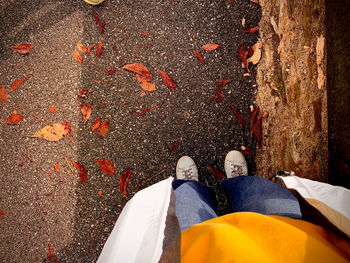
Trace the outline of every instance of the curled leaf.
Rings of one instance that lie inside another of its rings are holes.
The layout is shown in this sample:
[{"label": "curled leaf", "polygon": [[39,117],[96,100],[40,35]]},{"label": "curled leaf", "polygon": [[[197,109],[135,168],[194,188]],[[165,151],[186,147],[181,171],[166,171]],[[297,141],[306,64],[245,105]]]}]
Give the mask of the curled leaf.
[{"label": "curled leaf", "polygon": [[149,78],[151,80],[153,80],[152,77],[148,76],[136,75],[137,80],[141,83],[140,84],[141,88],[145,90],[146,91],[152,91],[156,90],[155,84],[148,82]]},{"label": "curled leaf", "polygon": [[8,100],[8,94],[6,88],[2,86],[0,86],[0,100],[5,101],[3,102],[7,102]]},{"label": "curled leaf", "polygon": [[11,85],[10,92],[12,92],[17,89],[17,88],[23,84],[23,82],[24,82],[31,77],[32,74],[30,74],[25,77],[21,79],[17,80],[14,81]]},{"label": "curled leaf", "polygon": [[245,32],[251,34],[255,32],[259,29],[259,26],[254,26],[256,27],[246,27],[242,30]]},{"label": "curled leaf", "polygon": [[165,71],[159,70],[157,71],[161,74],[162,80],[165,85],[172,90],[172,89],[176,87],[176,84],[172,79]]},{"label": "curled leaf", "polygon": [[131,71],[144,76],[150,76],[151,74],[148,69],[148,68],[143,65],[144,64],[136,63],[132,63],[134,64],[130,64],[123,66],[123,69]]},{"label": "curled leaf", "polygon": [[258,42],[252,46],[249,50],[252,50],[253,54],[247,59],[247,63],[251,63],[255,65],[256,64],[258,63],[261,57],[261,51],[262,43],[260,42]]},{"label": "curled leaf", "polygon": [[59,172],[60,168],[60,164],[58,162],[54,164],[54,168],[56,172]]},{"label": "curled leaf", "polygon": [[54,255],[54,250],[51,243],[49,241],[48,243],[49,247],[48,260],[50,262],[59,263],[59,262],[55,254]]},{"label": "curled leaf", "polygon": [[201,52],[197,51],[198,50],[193,50],[193,52],[197,57],[199,61],[203,64],[205,63],[202,55]]},{"label": "curled leaf", "polygon": [[220,44],[211,43],[207,43],[209,44],[204,45],[201,47],[203,50],[210,51],[217,49],[219,46],[220,48]]},{"label": "curled leaf", "polygon": [[222,180],[226,179],[226,177],[225,173],[218,169],[208,165],[209,166],[207,166],[211,173],[217,177],[218,179]]},{"label": "curled leaf", "polygon": [[247,70],[248,70],[247,55],[246,47],[246,43],[242,43],[239,47],[238,50],[238,54],[240,58],[242,63]]},{"label": "curled leaf", "polygon": [[235,107],[230,103],[229,104],[229,105],[234,113],[235,116],[238,122],[242,129],[244,126],[245,122],[243,117],[241,113],[239,113]]},{"label": "curled leaf", "polygon": [[96,160],[97,164],[99,165],[102,172],[108,175],[115,175],[116,171],[116,164],[108,160]]},{"label": "curled leaf", "polygon": [[100,126],[98,130],[100,140],[101,139],[107,134],[107,133],[109,129],[109,121],[107,120],[105,120]]},{"label": "curled leaf", "polygon": [[74,50],[73,55],[74,59],[80,63],[84,62],[83,61],[83,58],[82,57],[77,50]]},{"label": "curled leaf", "polygon": [[95,120],[92,125],[92,131],[94,131],[98,129],[100,127],[101,123],[101,118],[99,118]]},{"label": "curled leaf", "polygon": [[83,116],[84,121],[84,125],[90,117],[92,112],[92,108],[91,104],[83,104],[81,107],[81,112]]},{"label": "curled leaf", "polygon": [[32,137],[42,137],[46,140],[51,141],[57,141],[61,139],[66,135],[67,135],[69,131],[63,124],[57,123],[52,124],[54,125],[48,125],[43,128],[34,134]]},{"label": "curled leaf", "polygon": [[257,117],[259,113],[259,107],[254,108],[256,109],[253,108],[251,111],[250,124],[250,136],[254,135],[253,134],[253,131]]},{"label": "curled leaf", "polygon": [[130,178],[131,173],[129,168],[125,168],[127,169],[122,173],[120,180],[120,189],[122,194],[126,199],[126,189],[128,185]]},{"label": "curled leaf", "polygon": [[226,84],[232,81],[230,80],[225,80],[220,82],[219,83],[218,81],[217,86],[221,86]]},{"label": "curled leaf", "polygon": [[30,52],[32,47],[32,45],[28,43],[23,43],[21,44],[20,44],[13,46],[10,47],[11,49],[21,54],[26,54]]},{"label": "curled leaf", "polygon": [[262,144],[262,116],[260,113],[256,120],[253,130],[254,135],[257,142],[260,148]]},{"label": "curled leaf", "polygon": [[222,87],[218,87],[214,89],[215,96],[211,96],[209,99],[210,101],[214,101],[220,103],[225,101],[225,99],[222,89]]},{"label": "curled leaf", "polygon": [[83,183],[87,183],[88,182],[87,177],[87,171],[83,165],[79,163],[72,160],[72,162],[74,166],[75,167],[76,167],[79,173],[79,177],[81,182]]},{"label": "curled leaf", "polygon": [[96,55],[98,58],[101,54],[103,49],[102,42],[103,41],[99,41],[98,45],[97,46]]},{"label": "curled leaf", "polygon": [[19,114],[18,115],[16,111],[12,111],[14,112],[7,118],[6,123],[6,124],[11,125],[15,125],[19,123],[23,118],[23,116]]},{"label": "curled leaf", "polygon": [[55,106],[51,107],[51,108],[47,106],[47,108],[50,112],[55,113],[57,111],[57,107]]},{"label": "curled leaf", "polygon": [[83,53],[88,53],[88,51],[83,44],[79,43],[77,43],[77,47],[80,52]]}]

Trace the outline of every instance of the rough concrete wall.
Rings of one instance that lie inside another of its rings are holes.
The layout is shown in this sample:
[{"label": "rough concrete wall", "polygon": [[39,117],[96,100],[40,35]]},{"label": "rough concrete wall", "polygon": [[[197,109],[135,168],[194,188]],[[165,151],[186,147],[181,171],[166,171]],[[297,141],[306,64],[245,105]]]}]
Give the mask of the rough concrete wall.
[{"label": "rough concrete wall", "polygon": [[265,111],[269,111],[269,118],[263,122],[263,147],[257,150],[257,175],[267,178],[274,176],[278,170],[293,170],[299,176],[328,182],[328,161],[327,100],[325,77],[326,68],[325,57],[325,29],[324,25],[325,11],[325,5],[324,0],[261,0],[262,18],[260,25],[260,32],[263,45],[263,54],[258,69],[257,81],[259,86],[257,94],[256,103]]}]

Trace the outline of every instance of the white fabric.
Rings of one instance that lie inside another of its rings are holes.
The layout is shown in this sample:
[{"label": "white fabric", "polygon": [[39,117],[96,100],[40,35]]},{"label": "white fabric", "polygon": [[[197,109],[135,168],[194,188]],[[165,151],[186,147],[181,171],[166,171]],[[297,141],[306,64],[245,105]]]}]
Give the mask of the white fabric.
[{"label": "white fabric", "polygon": [[162,254],[162,248],[164,236],[165,224],[167,213],[169,207],[173,177],[168,178],[138,192],[132,199],[128,201],[118,219],[109,237],[106,242],[97,262],[100,263],[110,263],[121,262],[125,263],[148,262],[158,262]]}]

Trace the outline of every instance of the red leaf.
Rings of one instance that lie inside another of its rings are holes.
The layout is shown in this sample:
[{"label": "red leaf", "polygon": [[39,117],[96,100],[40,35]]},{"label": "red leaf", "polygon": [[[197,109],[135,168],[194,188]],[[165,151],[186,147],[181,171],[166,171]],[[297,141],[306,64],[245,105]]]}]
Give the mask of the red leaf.
[{"label": "red leaf", "polygon": [[258,143],[259,147],[261,147],[262,143],[262,116],[260,113],[254,125],[253,132],[256,139]]},{"label": "red leaf", "polygon": [[26,54],[30,52],[32,47],[32,45],[28,43],[21,43],[23,44],[19,44],[15,46],[11,46],[10,48],[17,52],[21,54]]},{"label": "red leaf", "polygon": [[244,127],[245,121],[243,117],[231,103],[229,103],[229,105],[234,113],[235,116],[238,122],[242,129]]},{"label": "red leaf", "polygon": [[81,112],[83,116],[84,121],[84,125],[90,117],[92,112],[92,108],[91,104],[83,104],[81,107]]},{"label": "red leaf", "polygon": [[218,179],[222,180],[226,179],[226,177],[225,173],[218,169],[208,165],[209,166],[207,166],[211,173],[217,177]]},{"label": "red leaf", "polygon": [[176,87],[176,84],[172,79],[165,71],[159,70],[157,71],[161,74],[162,80],[165,85],[172,90],[172,89]]},{"label": "red leaf", "polygon": [[248,70],[247,55],[246,47],[246,43],[242,43],[239,47],[238,49],[238,53],[243,64],[246,69]]},{"label": "red leaf", "polygon": [[241,146],[242,153],[247,156],[253,157],[254,155],[254,154],[251,149],[251,148],[243,146]]},{"label": "red leaf", "polygon": [[130,170],[131,169],[127,168],[126,169],[122,174],[120,180],[120,189],[122,194],[126,199],[126,189],[128,185],[130,178],[131,172],[130,174]]},{"label": "red leaf", "polygon": [[62,125],[66,127],[64,129],[68,131],[70,135],[70,139],[72,142],[73,136],[73,132],[71,124],[67,122],[62,122]]},{"label": "red leaf", "polygon": [[85,46],[80,43],[77,43],[77,47],[80,52],[83,53],[88,53],[86,48],[84,47]]},{"label": "red leaf", "polygon": [[90,53],[91,51],[94,47],[94,45],[90,45],[87,51],[87,53]]},{"label": "red leaf", "polygon": [[98,130],[99,134],[99,138],[102,139],[107,133],[109,129],[109,121],[107,120],[105,120],[100,126]]},{"label": "red leaf", "polygon": [[0,217],[3,223],[4,221],[4,216],[7,212],[8,214],[8,209],[2,210],[1,208],[0,211]]},{"label": "red leaf", "polygon": [[54,263],[59,263],[59,262],[55,254],[54,255],[54,250],[50,242],[48,242],[49,247],[48,260],[50,261],[54,261]]},{"label": "red leaf", "polygon": [[182,142],[182,140],[177,141],[176,143],[172,144],[172,145],[169,149],[169,151],[170,153],[175,150],[175,149],[179,147],[179,146]]},{"label": "red leaf", "polygon": [[216,84],[219,86],[224,85],[232,81],[230,80],[226,80],[222,81]]},{"label": "red leaf", "polygon": [[98,193],[98,198],[100,199],[102,196],[103,191],[101,190],[99,190]]},{"label": "red leaf", "polygon": [[6,124],[11,125],[15,125],[19,123],[23,118],[23,116],[19,114],[18,115],[16,111],[12,111],[14,112],[7,118],[6,123]]},{"label": "red leaf", "polygon": [[198,50],[193,50],[193,52],[197,57],[200,62],[204,64],[205,63],[202,55],[201,52],[197,51]]},{"label": "red leaf", "polygon": [[101,54],[103,49],[102,42],[103,41],[100,41],[97,46],[96,55],[98,58]]},{"label": "red leaf", "polygon": [[112,76],[116,71],[117,70],[113,67],[114,68],[111,68],[104,73],[104,75],[111,75]]},{"label": "red leaf", "polygon": [[215,91],[215,96],[210,97],[209,99],[210,101],[214,101],[220,103],[225,101],[225,98],[221,87],[217,87],[216,89],[215,87],[214,93]]},{"label": "red leaf", "polygon": [[84,166],[79,163],[72,160],[73,165],[76,167],[79,173],[79,177],[82,183],[86,183],[88,182],[87,177],[87,172]]},{"label": "red leaf", "polygon": [[135,63],[133,64],[129,64],[124,66],[123,69],[131,71],[144,76],[150,76],[151,74],[148,69],[148,68],[143,65],[144,64]]},{"label": "red leaf", "polygon": [[101,118],[99,118],[95,120],[92,125],[92,131],[94,131],[98,129],[100,127],[101,123]]},{"label": "red leaf", "polygon": [[8,94],[6,88],[2,86],[0,86],[0,100],[5,101],[3,102],[7,102],[8,100]]},{"label": "red leaf", "polygon": [[50,112],[55,113],[57,111],[57,107],[55,106],[51,107],[51,108],[47,106],[47,108]]},{"label": "red leaf", "polygon": [[94,11],[92,11],[92,15],[93,15],[96,21],[96,24],[98,24],[100,20],[99,17],[99,15]]},{"label": "red leaf", "polygon": [[244,32],[251,34],[257,31],[258,29],[259,31],[259,26],[254,26],[256,27],[246,27],[242,30],[244,30]]},{"label": "red leaf", "polygon": [[56,172],[59,172],[60,168],[60,164],[58,162],[54,164],[54,168]]},{"label": "red leaf", "polygon": [[221,44],[209,43],[205,45],[204,45],[201,47],[203,50],[210,51],[217,49],[220,45]]},{"label": "red leaf", "polygon": [[116,164],[108,160],[97,160],[97,165],[98,163],[102,172],[108,175],[115,175],[116,171]]},{"label": "red leaf", "polygon": [[103,34],[105,26],[105,22],[100,20],[98,24],[99,26],[99,31],[101,35]]},{"label": "red leaf", "polygon": [[17,89],[17,88],[23,84],[23,82],[24,82],[31,77],[32,74],[30,74],[25,77],[21,79],[17,80],[14,81],[11,86],[10,91],[11,92],[12,92]]},{"label": "red leaf", "polygon": [[145,117],[148,111],[150,111],[156,109],[158,105],[156,105],[158,104],[154,105],[148,108],[143,109],[141,110],[143,111],[139,112],[135,110],[128,112],[131,114],[135,114],[142,117]]},{"label": "red leaf", "polygon": [[145,37],[149,37],[149,34],[144,32],[141,32],[141,35]]},{"label": "red leaf", "polygon": [[84,62],[83,61],[83,58],[82,57],[77,50],[74,50],[73,55],[74,59],[80,63]]},{"label": "red leaf", "polygon": [[250,124],[250,136],[252,136],[253,132],[253,131],[257,117],[257,116],[259,113],[259,107],[257,107],[251,111]]}]

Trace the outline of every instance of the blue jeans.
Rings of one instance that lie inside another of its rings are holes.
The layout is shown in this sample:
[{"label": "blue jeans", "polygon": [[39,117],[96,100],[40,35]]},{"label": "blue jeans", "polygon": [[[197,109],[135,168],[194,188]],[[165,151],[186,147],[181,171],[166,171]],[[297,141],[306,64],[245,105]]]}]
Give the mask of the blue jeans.
[{"label": "blue jeans", "polygon": [[[238,176],[238,177],[226,179],[220,184],[226,193],[234,212],[254,212],[269,215],[276,215],[294,218],[301,218],[301,213],[299,204],[297,200],[286,188],[260,177],[252,176]],[[185,230],[191,226],[211,219],[217,217],[216,203],[214,190],[210,187],[203,185],[197,181],[175,180],[173,186],[176,198],[176,212],[180,225],[181,231]]]}]

